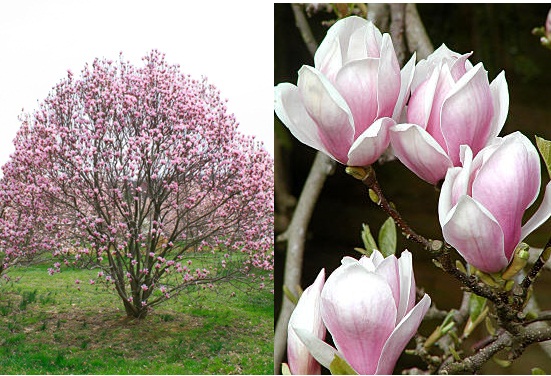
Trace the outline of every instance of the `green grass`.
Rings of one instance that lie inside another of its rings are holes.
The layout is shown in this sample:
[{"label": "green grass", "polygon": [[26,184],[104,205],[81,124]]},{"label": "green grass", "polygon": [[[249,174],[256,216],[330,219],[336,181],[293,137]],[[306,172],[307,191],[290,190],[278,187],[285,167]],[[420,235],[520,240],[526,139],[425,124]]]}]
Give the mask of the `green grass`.
[{"label": "green grass", "polygon": [[[229,285],[221,285],[213,290],[195,291],[171,300],[159,306],[143,320],[127,319],[120,299],[100,286],[87,284],[88,280],[95,277],[97,271],[70,269],[51,277],[46,272],[48,265],[10,270],[11,278],[21,277],[20,281],[4,283],[0,286],[0,374],[273,374],[273,295],[268,291],[241,291]],[[73,282],[80,279],[80,292]]]}]

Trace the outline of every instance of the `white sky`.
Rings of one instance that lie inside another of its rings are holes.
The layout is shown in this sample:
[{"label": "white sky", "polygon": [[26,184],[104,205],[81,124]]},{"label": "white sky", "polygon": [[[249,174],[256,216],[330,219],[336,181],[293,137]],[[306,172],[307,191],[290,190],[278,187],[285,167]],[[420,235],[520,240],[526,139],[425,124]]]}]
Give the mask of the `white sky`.
[{"label": "white sky", "polygon": [[267,150],[273,155],[273,4],[262,1],[216,2],[164,0],[149,1],[129,0],[17,0],[19,1],[0,1],[0,166],[4,164],[13,150],[12,142],[19,127],[18,117],[23,107],[26,112],[32,112],[47,95],[52,87],[65,77],[68,68],[78,77],[86,62],[91,63],[95,57],[117,60],[120,51],[126,59],[137,65],[141,64],[141,58],[154,48],[165,53],[168,63],[179,64],[181,71],[198,78],[203,75],[221,91],[221,96],[228,99],[228,109],[235,114],[243,133],[256,135],[264,144]]}]

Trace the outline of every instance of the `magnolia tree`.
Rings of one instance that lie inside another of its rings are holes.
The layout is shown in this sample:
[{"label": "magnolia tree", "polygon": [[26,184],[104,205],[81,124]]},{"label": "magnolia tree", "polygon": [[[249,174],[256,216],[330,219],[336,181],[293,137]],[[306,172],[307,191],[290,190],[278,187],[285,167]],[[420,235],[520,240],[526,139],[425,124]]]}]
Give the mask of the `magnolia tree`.
[{"label": "magnolia tree", "polygon": [[[25,117],[15,141],[15,152],[4,170],[4,183],[20,197],[13,210],[21,217],[21,233],[36,222],[28,231],[41,231],[40,238],[47,240],[49,249],[66,264],[82,263],[99,269],[97,278],[89,282],[102,281],[113,287],[121,299],[128,316],[144,318],[150,308],[180,293],[188,286],[255,275],[254,269],[273,270],[273,166],[270,156],[254,139],[239,134],[234,116],[228,113],[218,90],[204,80],[196,80],[181,73],[179,67],[166,62],[163,54],[153,50],[139,67],[124,61],[96,60],[77,78],[71,73],[56,86],[32,116]],[[9,246],[24,252],[19,243],[14,242]],[[49,272],[54,273],[61,269],[59,261]]]},{"label": "magnolia tree", "polygon": [[[548,183],[541,204],[530,218],[523,222],[524,214],[538,197],[541,185],[540,156],[532,142],[519,131],[500,136],[509,108],[508,86],[503,71],[490,81],[482,63],[472,64],[469,59],[471,53],[459,54],[443,45],[416,62],[416,51],[402,69],[390,34],[383,33],[370,21],[358,16],[348,16],[335,21],[315,52],[313,67],[305,65],[299,70],[297,84],[281,83],[275,87],[275,112],[281,121],[297,139],[326,155],[367,187],[370,199],[389,215],[376,242],[366,226],[363,231],[364,255],[360,258],[345,257],[340,265],[325,281],[325,271],[299,296],[290,290],[294,287],[286,277],[295,271],[297,239],[285,232],[283,239],[289,243],[285,279],[287,295],[276,330],[276,362],[279,366],[280,329],[287,333],[287,362],[280,371],[289,374],[320,374],[322,365],[334,374],[387,374],[392,372],[399,357],[411,339],[415,337],[417,346],[412,352],[426,361],[426,370],[415,369],[410,372],[453,373],[474,373],[498,352],[505,349],[509,360],[516,359],[529,344],[551,340],[551,329],[540,323],[550,318],[548,313],[535,311],[530,289],[551,253],[551,239],[528,269],[529,246],[522,241],[551,216],[551,191]],[[423,180],[439,187],[438,216],[443,239],[429,239],[416,232],[385,197],[371,165],[378,160],[390,145],[398,160]],[[431,298],[416,288],[412,253],[406,250],[396,257],[395,224],[407,238],[417,242],[431,255],[436,266],[457,279],[466,291],[462,307],[448,312],[430,308]],[[478,344],[478,352],[466,356],[460,348],[474,328],[486,321],[487,337]],[[416,333],[427,312],[443,321],[428,337]],[[405,5],[390,6],[391,20],[402,19],[401,30],[391,27],[397,37],[403,34]],[[549,170],[551,142],[537,137],[538,147]],[[294,219],[305,214],[302,195],[289,230],[306,222]],[[298,24],[305,36],[308,30],[299,5],[293,5]],[[303,195],[316,195],[309,179]],[[408,45],[420,45],[413,34],[408,34]],[[285,306],[291,301],[296,304],[290,315]],[[315,161],[311,174],[320,180]]]}]

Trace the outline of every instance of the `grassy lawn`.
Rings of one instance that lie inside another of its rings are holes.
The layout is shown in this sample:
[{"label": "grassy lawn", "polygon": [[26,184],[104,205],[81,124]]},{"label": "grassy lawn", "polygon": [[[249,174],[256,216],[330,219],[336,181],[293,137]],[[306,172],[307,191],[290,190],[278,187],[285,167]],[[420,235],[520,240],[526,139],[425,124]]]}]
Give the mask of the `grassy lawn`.
[{"label": "grassy lawn", "polygon": [[[97,271],[66,269],[60,274],[49,276],[45,265],[11,270],[9,274],[13,282],[3,282],[0,286],[0,374],[273,374],[273,297],[268,286],[265,290],[242,291],[230,285],[220,285],[213,290],[198,290],[171,300],[159,306],[143,320],[130,320],[126,318],[120,299],[100,286],[87,284],[97,275]],[[80,292],[73,282],[80,279]],[[17,282],[13,281],[18,277],[22,278]]]}]

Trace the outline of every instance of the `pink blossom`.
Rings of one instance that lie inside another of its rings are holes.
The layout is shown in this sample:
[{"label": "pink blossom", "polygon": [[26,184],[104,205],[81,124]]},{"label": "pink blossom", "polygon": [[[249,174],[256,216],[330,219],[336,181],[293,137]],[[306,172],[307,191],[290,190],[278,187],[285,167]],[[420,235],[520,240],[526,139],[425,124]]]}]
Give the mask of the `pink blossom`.
[{"label": "pink blossom", "polygon": [[461,160],[463,166],[452,168],[448,171],[441,191],[438,210],[444,238],[450,244],[463,256],[468,263],[483,271],[492,273],[499,271],[508,265],[518,244],[528,235],[548,219],[551,214],[551,195],[548,183],[542,204],[533,216],[522,226],[522,220],[526,209],[532,205],[539,193],[541,180],[539,156],[535,148],[529,140],[518,131],[497,140],[482,150],[473,159],[473,153],[468,146],[462,147]]},{"label": "pink blossom", "polygon": [[297,85],[282,83],[275,87],[275,112],[296,138],[307,145],[321,151],[342,164],[364,166],[376,161],[389,144],[388,130],[399,118],[409,91],[409,87],[413,74],[415,56],[411,59],[401,71],[389,34],[382,34],[371,22],[359,17],[353,16],[338,21],[330,28],[315,54],[314,61],[315,67],[304,66],[300,69]]},{"label": "pink blossom", "polygon": [[434,184],[443,179],[448,168],[460,164],[460,145],[469,145],[475,155],[498,135],[504,124],[508,112],[509,100],[507,85],[503,71],[490,84],[482,62],[473,67],[468,58],[472,53],[461,55],[443,45],[427,58],[417,64],[411,87],[412,93],[407,108],[407,123],[397,125],[392,128],[390,133],[391,143],[396,156],[412,171],[425,181]]},{"label": "pink blossom", "polygon": [[394,255],[385,258],[376,249],[369,258],[365,256],[358,260],[346,256],[342,261],[342,265],[329,276],[321,292],[319,311],[324,324],[332,336],[336,349],[325,343],[310,330],[294,327],[295,332],[319,363],[328,368],[336,355],[343,359],[359,374],[391,374],[398,358],[409,341],[414,335],[431,303],[430,296],[426,295],[415,305],[416,288],[413,274],[411,253],[406,250],[398,260]]}]

